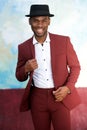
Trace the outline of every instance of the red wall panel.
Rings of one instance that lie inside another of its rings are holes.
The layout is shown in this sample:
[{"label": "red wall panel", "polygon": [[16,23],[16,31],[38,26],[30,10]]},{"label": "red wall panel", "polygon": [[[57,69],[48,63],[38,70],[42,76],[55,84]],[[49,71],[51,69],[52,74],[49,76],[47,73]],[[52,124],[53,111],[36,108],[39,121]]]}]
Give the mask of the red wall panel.
[{"label": "red wall panel", "polygon": [[[32,124],[32,119],[31,115],[29,111],[27,112],[19,112],[19,107],[21,100],[24,90],[25,89],[9,89],[7,90],[0,90],[0,130],[34,130],[33,123]],[[87,88],[77,88],[78,91],[82,100],[82,104],[77,107],[71,111],[71,116],[72,130],[87,130],[87,122],[86,124],[87,116]]]}]

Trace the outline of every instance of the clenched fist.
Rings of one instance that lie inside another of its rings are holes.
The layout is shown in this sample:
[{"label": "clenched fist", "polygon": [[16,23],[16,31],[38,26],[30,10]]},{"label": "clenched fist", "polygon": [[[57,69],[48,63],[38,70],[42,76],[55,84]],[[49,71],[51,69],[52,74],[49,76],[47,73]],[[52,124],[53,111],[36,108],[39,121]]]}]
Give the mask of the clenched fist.
[{"label": "clenched fist", "polygon": [[28,60],[25,65],[25,73],[27,73],[36,69],[37,67],[38,69],[38,65],[36,59],[30,59],[32,60]]}]

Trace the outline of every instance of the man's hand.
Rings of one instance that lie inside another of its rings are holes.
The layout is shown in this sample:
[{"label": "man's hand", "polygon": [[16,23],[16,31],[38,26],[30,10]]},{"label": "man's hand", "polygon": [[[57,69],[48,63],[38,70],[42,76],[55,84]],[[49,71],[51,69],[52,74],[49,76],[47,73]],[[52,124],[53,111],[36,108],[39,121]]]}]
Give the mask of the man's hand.
[{"label": "man's hand", "polygon": [[53,94],[55,98],[55,101],[59,102],[63,100],[68,94],[70,91],[68,87],[66,86],[61,86],[63,87],[59,87],[56,91],[53,91]]},{"label": "man's hand", "polygon": [[25,73],[27,73],[36,69],[37,67],[38,69],[38,65],[36,59],[30,59],[32,60],[28,60],[25,65]]}]

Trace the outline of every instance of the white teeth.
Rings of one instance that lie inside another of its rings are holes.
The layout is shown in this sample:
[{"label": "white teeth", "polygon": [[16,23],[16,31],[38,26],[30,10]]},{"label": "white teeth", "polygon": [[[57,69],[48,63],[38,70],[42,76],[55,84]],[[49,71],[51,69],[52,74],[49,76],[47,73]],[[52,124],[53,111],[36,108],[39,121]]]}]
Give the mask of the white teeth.
[{"label": "white teeth", "polygon": [[38,34],[39,33],[42,33],[44,31],[41,29],[37,29]]}]

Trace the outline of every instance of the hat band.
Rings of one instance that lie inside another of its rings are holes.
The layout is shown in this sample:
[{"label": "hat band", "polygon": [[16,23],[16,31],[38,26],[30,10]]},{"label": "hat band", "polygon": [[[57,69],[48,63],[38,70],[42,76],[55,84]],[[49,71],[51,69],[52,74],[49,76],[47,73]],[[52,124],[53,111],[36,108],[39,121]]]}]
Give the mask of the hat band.
[{"label": "hat band", "polygon": [[33,12],[30,12],[30,15],[24,15],[28,17],[39,16],[50,16],[51,17],[55,15],[48,13],[50,12],[44,11],[37,11]]}]

